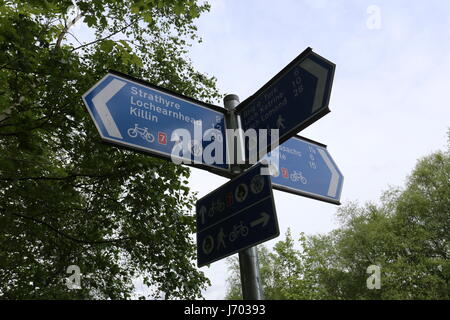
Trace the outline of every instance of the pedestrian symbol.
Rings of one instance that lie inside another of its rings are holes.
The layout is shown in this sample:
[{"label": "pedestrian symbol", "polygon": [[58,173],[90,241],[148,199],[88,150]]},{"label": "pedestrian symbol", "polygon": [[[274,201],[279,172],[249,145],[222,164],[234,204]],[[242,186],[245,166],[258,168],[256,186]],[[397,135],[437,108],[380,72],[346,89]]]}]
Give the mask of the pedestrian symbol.
[{"label": "pedestrian symbol", "polygon": [[284,129],[285,127],[284,122],[285,120],[280,114],[277,120],[276,125],[278,129]]},{"label": "pedestrian symbol", "polygon": [[226,247],[225,242],[224,238],[225,240],[225,234],[223,230],[223,228],[221,228],[220,231],[217,236],[217,240],[218,244],[217,246],[217,250],[219,250],[221,246],[225,249]]}]

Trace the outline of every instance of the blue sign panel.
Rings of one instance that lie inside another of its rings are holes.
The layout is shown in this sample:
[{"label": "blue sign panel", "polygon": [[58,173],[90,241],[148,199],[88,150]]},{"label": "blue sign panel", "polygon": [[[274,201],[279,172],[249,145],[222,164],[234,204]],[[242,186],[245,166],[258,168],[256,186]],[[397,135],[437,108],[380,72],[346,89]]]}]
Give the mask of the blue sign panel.
[{"label": "blue sign panel", "polygon": [[[93,120],[103,140],[119,145],[147,152],[170,159],[175,145],[179,146],[184,138],[173,132],[177,129],[184,129],[190,136],[189,142],[184,141],[186,145],[185,152],[179,147],[174,154],[176,158],[196,163],[224,171],[229,171],[225,160],[226,150],[225,120],[224,113],[221,108],[205,104],[151,85],[138,80],[112,73],[108,74],[83,95],[83,99]],[[222,142],[220,150],[212,150],[211,156],[219,161],[212,161],[204,162],[203,151],[216,137]]]},{"label": "blue sign panel", "polygon": [[[279,162],[278,167],[274,166],[274,162],[269,166],[271,170],[273,188],[336,204],[340,204],[340,199],[343,183],[343,176],[327,150],[325,146],[313,142],[296,136],[291,138],[278,147],[279,155]],[[276,155],[275,151],[270,155]],[[265,159],[269,161],[266,155]]]},{"label": "blue sign panel", "polygon": [[278,236],[279,232],[278,225],[270,180],[270,176],[261,174],[261,164],[259,164],[197,201],[196,207],[197,217],[197,254],[199,267],[206,265],[230,255]]},{"label": "blue sign panel", "polygon": [[[255,94],[240,104],[237,108],[243,130],[252,129],[279,129],[279,145],[329,112],[328,107],[334,75],[335,65],[322,57],[314,53],[308,48]],[[269,140],[269,145],[274,145],[272,144]]]}]

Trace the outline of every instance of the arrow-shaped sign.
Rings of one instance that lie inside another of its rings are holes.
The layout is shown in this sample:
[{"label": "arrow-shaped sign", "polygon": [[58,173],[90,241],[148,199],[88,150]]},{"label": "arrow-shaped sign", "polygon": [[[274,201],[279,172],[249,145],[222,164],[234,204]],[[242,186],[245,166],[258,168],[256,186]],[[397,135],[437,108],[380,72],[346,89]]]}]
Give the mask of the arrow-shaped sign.
[{"label": "arrow-shaped sign", "polygon": [[[227,173],[229,168],[224,159],[214,158],[214,164],[185,148],[175,148],[180,139],[172,139],[178,131],[188,133],[181,138],[187,142],[197,139],[196,135],[200,136],[200,140],[210,128],[216,128],[225,138],[225,112],[223,108],[204,103],[117,72],[110,72],[83,95],[83,99],[102,139],[110,143],[134,149],[172,160],[177,159],[187,164],[193,164],[194,160],[199,164],[197,166]],[[204,150],[211,142],[203,138],[202,144],[194,150]],[[221,147],[223,150],[214,151],[214,154],[226,154],[227,147],[226,140]]]},{"label": "arrow-shaped sign", "polygon": [[106,103],[123,88],[127,83],[114,78],[108,85],[92,98],[93,105],[104,125],[106,130],[109,135],[116,138],[123,139],[123,138],[112,116],[107,107]]},{"label": "arrow-shaped sign", "polygon": [[251,222],[250,226],[253,227],[257,226],[258,225],[262,224],[262,227],[265,227],[270,219],[270,215],[269,215],[265,212],[261,212],[261,216],[260,218],[255,220]]},{"label": "arrow-shaped sign", "polygon": [[316,62],[310,59],[307,59],[300,64],[300,68],[304,69],[313,75],[317,78],[317,82],[314,100],[312,110],[314,112],[323,107],[323,100],[324,100],[327,81],[329,70],[323,67]]},{"label": "arrow-shaped sign", "polygon": [[252,129],[279,129],[279,141],[267,141],[271,148],[266,148],[264,143],[259,146],[259,156],[263,157],[267,151],[277,144],[282,143],[322,117],[330,111],[328,107],[335,70],[335,64],[318,55],[309,48],[303,52],[259,90],[253,95],[244,101],[236,108],[243,130]]},{"label": "arrow-shaped sign", "polygon": [[[324,145],[302,137],[296,136],[291,138],[278,147],[278,167],[273,167],[277,165],[272,162],[272,184],[274,188],[280,190],[336,204],[340,204],[340,199],[344,178]],[[263,158],[268,160],[271,158]]]},{"label": "arrow-shaped sign", "polygon": [[331,177],[328,190],[327,195],[331,197],[336,197],[339,179],[341,176],[337,170],[335,165],[332,162],[326,151],[323,149],[318,149],[318,151],[323,159],[326,165],[329,169],[331,173]]},{"label": "arrow-shaped sign", "polygon": [[[278,221],[276,215],[276,210],[272,191],[271,176],[261,174],[262,164],[257,164],[197,201],[196,207],[197,219],[197,254],[199,267],[206,265],[230,255],[279,236]],[[246,196],[242,198],[239,191],[241,186],[244,186]],[[239,202],[237,197],[241,197]]]}]

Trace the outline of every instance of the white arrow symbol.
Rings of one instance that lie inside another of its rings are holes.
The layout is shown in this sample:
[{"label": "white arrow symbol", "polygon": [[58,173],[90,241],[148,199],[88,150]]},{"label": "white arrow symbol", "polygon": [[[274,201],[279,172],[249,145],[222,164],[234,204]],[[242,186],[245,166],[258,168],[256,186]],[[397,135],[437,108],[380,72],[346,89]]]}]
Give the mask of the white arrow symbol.
[{"label": "white arrow symbol", "polygon": [[310,59],[305,59],[300,65],[300,67],[312,74],[318,79],[317,84],[312,111],[313,112],[322,107],[323,100],[325,93],[326,82],[328,74],[328,70]]},{"label": "white arrow symbol", "polygon": [[262,224],[262,227],[266,226],[270,218],[270,217],[266,212],[262,212],[261,214],[261,218],[258,218],[258,219],[251,222],[250,225],[252,227],[253,227],[257,225]]},{"label": "white arrow symbol", "polygon": [[114,79],[92,99],[93,104],[97,111],[107,131],[108,135],[117,138],[123,139],[123,138],[112,116],[107,107],[106,103],[120,90],[126,85],[126,82]]},{"label": "white arrow symbol", "polygon": [[325,150],[317,148],[317,149],[324,160],[328,168],[330,169],[331,173],[331,179],[327,194],[331,197],[335,197],[336,196],[339,179],[340,174],[339,173],[336,169],[332,162],[325,151]]}]

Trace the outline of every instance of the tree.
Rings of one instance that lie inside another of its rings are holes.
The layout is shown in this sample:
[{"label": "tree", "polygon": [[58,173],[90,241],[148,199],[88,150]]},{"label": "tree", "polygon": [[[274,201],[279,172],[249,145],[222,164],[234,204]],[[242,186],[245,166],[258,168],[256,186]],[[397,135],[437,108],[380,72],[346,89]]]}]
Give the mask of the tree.
[{"label": "tree", "polygon": [[[263,285],[267,299],[450,299],[450,231],[450,131],[447,151],[439,151],[420,160],[409,177],[405,189],[393,188],[384,193],[379,204],[369,203],[363,206],[351,202],[337,210],[340,227],[327,234],[306,237],[302,235],[299,240],[300,251],[295,249],[289,232],[286,236],[286,240],[277,243],[272,254],[263,252],[263,262],[268,256],[270,263],[262,264]],[[380,266],[380,289],[368,289],[367,284],[369,266]],[[235,272],[232,285],[239,281]],[[237,292],[232,286],[228,292]]]},{"label": "tree", "polygon": [[[209,282],[193,263],[196,249],[189,235],[194,232],[195,224],[191,211],[195,197],[187,187],[188,169],[169,162],[102,144],[95,128],[81,100],[81,95],[111,68],[195,98],[210,101],[218,97],[214,79],[195,71],[186,56],[186,46],[196,38],[194,20],[209,7],[194,0],[77,1],[77,11],[70,0],[24,1],[0,1],[0,297],[7,299],[52,299],[131,298],[133,290],[133,279],[139,276],[153,289],[153,297],[164,291],[166,298],[196,298]],[[81,290],[69,290],[64,283],[69,265],[78,265],[81,271]],[[82,19],[95,35],[95,41],[80,44],[71,27]]]},{"label": "tree", "polygon": [[[260,266],[260,270],[262,285],[264,289],[264,293],[265,299],[273,300],[278,299],[287,299],[291,286],[292,280],[298,277],[299,264],[300,258],[299,259],[300,252],[294,248],[294,241],[290,231],[288,230],[285,240],[277,243],[274,247],[274,252],[270,252],[266,247],[262,245],[258,247],[258,254]],[[239,261],[237,256],[233,256],[227,260],[229,266],[230,276],[228,279],[228,285],[226,299],[231,300],[237,300],[242,299],[239,265]]]}]

